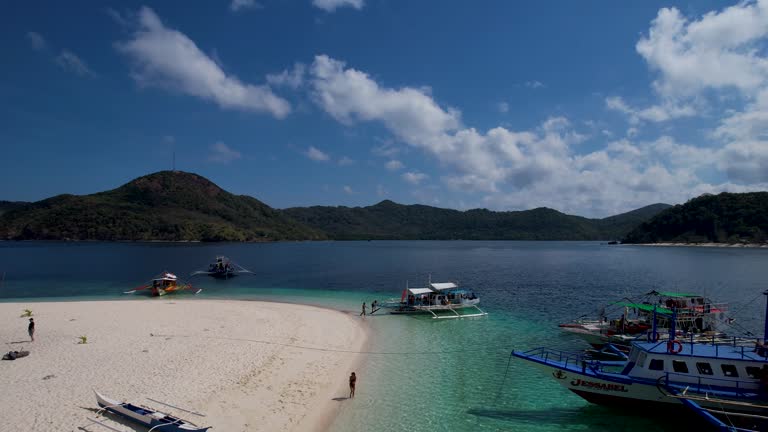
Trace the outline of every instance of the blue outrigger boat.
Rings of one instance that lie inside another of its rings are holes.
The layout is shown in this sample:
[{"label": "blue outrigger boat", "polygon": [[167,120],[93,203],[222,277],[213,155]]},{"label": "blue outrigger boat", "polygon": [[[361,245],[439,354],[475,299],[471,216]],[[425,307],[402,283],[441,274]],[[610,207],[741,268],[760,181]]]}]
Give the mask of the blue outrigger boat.
[{"label": "blue outrigger boat", "polygon": [[[111,399],[99,393],[94,390],[98,405],[104,410],[119,415],[124,418],[147,428],[151,431],[164,432],[206,432],[211,427],[200,427],[192,423],[162,412],[146,407],[136,405]],[[112,430],[118,430],[101,421],[92,419],[91,421]],[[173,407],[178,409],[199,415],[201,414],[175,407]],[[153,401],[162,404],[172,406],[158,401]]]},{"label": "blue outrigger boat", "polygon": [[733,338],[727,343],[714,340],[708,343],[693,339],[685,340],[677,339],[674,326],[675,318],[671,319],[670,340],[660,341],[654,324],[647,341],[633,343],[628,358],[622,361],[601,361],[591,359],[581,354],[565,352],[542,347],[527,351],[513,351],[512,355],[531,362],[544,369],[560,384],[572,392],[592,403],[623,408],[638,409],[645,413],[676,412],[685,407],[719,429],[736,431],[753,430],[768,431],[768,306],[766,302],[765,338]]}]

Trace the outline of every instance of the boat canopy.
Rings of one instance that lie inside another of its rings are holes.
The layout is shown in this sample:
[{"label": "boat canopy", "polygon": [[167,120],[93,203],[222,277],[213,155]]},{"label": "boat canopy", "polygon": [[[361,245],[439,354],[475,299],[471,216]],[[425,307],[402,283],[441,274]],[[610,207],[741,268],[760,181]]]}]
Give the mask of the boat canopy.
[{"label": "boat canopy", "polygon": [[434,291],[430,288],[411,288],[407,290],[412,294],[417,295],[431,293]]},{"label": "boat canopy", "polygon": [[[634,308],[644,311],[649,312],[653,312],[654,306],[652,305],[641,303],[628,303],[617,303],[617,305],[625,307]],[[663,307],[659,306],[655,306],[656,314],[672,315],[674,313],[670,309]]]},{"label": "boat canopy", "polygon": [[665,292],[664,292],[663,292],[658,293],[662,296],[669,297],[694,298],[698,298],[702,297],[701,295],[688,293]]},{"label": "boat canopy", "polygon": [[439,291],[442,290],[458,288],[458,284],[457,286],[456,284],[451,282],[446,282],[448,283],[432,283],[430,284],[432,288]]},{"label": "boat canopy", "polygon": [[177,276],[175,274],[169,273],[164,273],[158,278],[153,280],[177,280]]}]

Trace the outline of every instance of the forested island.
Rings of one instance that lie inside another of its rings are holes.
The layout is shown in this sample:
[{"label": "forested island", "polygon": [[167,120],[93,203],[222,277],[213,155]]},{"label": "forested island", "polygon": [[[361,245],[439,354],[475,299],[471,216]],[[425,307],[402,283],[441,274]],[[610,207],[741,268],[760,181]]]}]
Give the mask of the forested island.
[{"label": "forested island", "polygon": [[622,243],[728,243],[732,244],[743,243],[755,244],[768,242],[768,192],[754,192],[750,193],[721,193],[717,195],[706,194],[690,200],[684,204],[674,206],[665,210],[628,233]]},{"label": "forested island", "polygon": [[520,211],[496,211],[477,209],[463,211],[420,205],[403,205],[387,200],[368,207],[322,206],[275,209],[250,196],[231,194],[200,175],[177,171],[162,171],[138,178],[113,190],[87,195],[60,195],[33,203],[0,201],[0,239],[13,240],[128,241],[265,241],[298,240],[607,240],[622,239],[626,243],[683,242],[765,242],[768,231],[768,192],[701,196],[681,205],[656,204],[600,220],[565,214],[547,207]]}]

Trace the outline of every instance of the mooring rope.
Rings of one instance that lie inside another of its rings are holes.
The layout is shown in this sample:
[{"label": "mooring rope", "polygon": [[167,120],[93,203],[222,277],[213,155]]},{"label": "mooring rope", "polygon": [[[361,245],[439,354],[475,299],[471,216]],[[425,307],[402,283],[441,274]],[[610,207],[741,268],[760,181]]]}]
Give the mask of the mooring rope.
[{"label": "mooring rope", "polygon": [[497,404],[504,386],[507,376],[511,362],[513,357],[513,353],[511,351],[509,358],[505,371],[503,378],[499,386],[499,388],[493,402],[495,404]]}]

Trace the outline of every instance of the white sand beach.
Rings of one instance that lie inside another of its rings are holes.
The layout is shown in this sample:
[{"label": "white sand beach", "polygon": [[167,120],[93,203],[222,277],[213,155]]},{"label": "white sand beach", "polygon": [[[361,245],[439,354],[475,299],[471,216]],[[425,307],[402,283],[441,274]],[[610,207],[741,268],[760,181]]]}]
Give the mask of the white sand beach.
[{"label": "white sand beach", "polygon": [[[0,429],[11,431],[74,431],[88,423],[86,417],[94,417],[97,406],[92,389],[114,398],[161,408],[146,399],[151,398],[205,413],[207,417],[202,418],[187,414],[182,417],[204,426],[213,426],[215,431],[287,431],[322,430],[328,427],[339,404],[350,401],[332,399],[346,396],[348,375],[361,361],[358,354],[322,350],[359,351],[366,345],[367,330],[355,314],[301,305],[248,301],[166,298],[129,301],[57,302],[35,303],[0,303],[0,334],[4,353],[13,350],[30,350],[29,357],[0,363]],[[26,308],[32,309],[36,325],[35,341],[30,343],[27,333],[27,318],[19,317]],[[138,430],[111,421],[120,430]],[[87,344],[79,344],[79,336],[87,336]],[[108,430],[93,425],[88,431]]]}]

